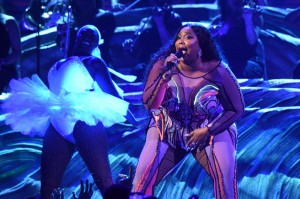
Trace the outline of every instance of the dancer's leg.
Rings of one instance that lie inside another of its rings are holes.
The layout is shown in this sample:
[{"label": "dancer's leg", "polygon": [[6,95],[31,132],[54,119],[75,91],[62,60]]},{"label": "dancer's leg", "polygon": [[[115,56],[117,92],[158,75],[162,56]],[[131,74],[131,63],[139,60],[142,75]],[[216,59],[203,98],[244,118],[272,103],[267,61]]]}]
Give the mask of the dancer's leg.
[{"label": "dancer's leg", "polygon": [[159,140],[159,135],[157,129],[154,127],[152,127],[148,129],[146,141],[142,151],[140,155],[138,163],[133,181],[133,185],[132,192],[142,192],[144,188],[146,182],[147,174],[148,176],[155,158]]},{"label": "dancer's leg", "polygon": [[208,146],[203,150],[194,155],[195,157],[205,169],[208,173],[212,179],[214,183],[214,190],[216,199],[236,199],[238,196],[236,177],[236,131],[234,127],[229,130],[217,135],[213,139],[212,146]]},{"label": "dancer's leg", "polygon": [[110,186],[114,184],[112,177],[112,175],[108,158],[107,137],[104,126],[100,122],[95,126],[89,126],[83,122],[79,121],[75,125],[73,134],[78,151],[89,170],[97,186],[103,195]]},{"label": "dancer's leg", "polygon": [[60,135],[57,132],[51,124],[44,137],[43,144],[41,160],[41,199],[51,199],[51,194],[53,190],[60,187],[60,183],[64,174],[66,168],[71,158],[74,151],[74,145],[67,141]]},{"label": "dancer's leg", "polygon": [[146,195],[153,195],[153,189],[155,185],[156,185],[173,169],[176,164],[178,164],[187,153],[181,149],[177,149],[171,148],[167,143],[157,140],[159,139],[158,134],[156,128],[151,128],[148,130],[146,143],[141,154],[137,168],[133,184],[133,192],[142,192]]}]

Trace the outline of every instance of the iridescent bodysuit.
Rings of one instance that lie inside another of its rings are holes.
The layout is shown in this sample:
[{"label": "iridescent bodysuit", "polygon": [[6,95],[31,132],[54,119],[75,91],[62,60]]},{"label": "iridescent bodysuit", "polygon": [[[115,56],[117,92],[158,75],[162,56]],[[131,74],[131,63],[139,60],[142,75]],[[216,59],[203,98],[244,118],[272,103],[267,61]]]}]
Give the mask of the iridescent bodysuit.
[{"label": "iridescent bodysuit", "polygon": [[[138,164],[150,164],[140,175],[136,191],[141,191],[147,193],[152,193],[153,185],[158,184],[167,173],[189,153],[185,135],[198,128],[209,127],[210,135],[202,147],[198,147],[191,151],[196,160],[203,166],[214,182],[215,194],[217,198],[237,198],[236,171],[235,155],[237,134],[236,127],[234,123],[242,115],[244,108],[243,98],[236,80],[228,68],[221,63],[216,68],[200,77],[192,78],[184,75],[179,69],[166,84],[166,91],[164,95],[163,101],[158,109],[151,109],[153,117],[150,122],[149,129],[157,129],[160,136],[160,140],[156,147],[157,152],[146,152],[155,154],[150,161]],[[154,83],[145,89],[146,100],[145,104],[150,103],[156,89],[153,89]],[[159,82],[159,74],[156,78],[150,76],[148,81]],[[139,172],[139,166],[144,167],[139,165],[136,172]]]}]

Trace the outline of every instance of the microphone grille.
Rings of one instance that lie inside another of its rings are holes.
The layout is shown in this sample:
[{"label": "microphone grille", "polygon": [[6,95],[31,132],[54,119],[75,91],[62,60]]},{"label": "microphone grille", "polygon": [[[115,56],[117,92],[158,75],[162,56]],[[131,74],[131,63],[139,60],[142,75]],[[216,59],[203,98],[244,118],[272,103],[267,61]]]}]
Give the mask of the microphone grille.
[{"label": "microphone grille", "polygon": [[178,51],[176,51],[175,54],[178,59],[182,57],[183,56],[183,52],[180,50]]}]

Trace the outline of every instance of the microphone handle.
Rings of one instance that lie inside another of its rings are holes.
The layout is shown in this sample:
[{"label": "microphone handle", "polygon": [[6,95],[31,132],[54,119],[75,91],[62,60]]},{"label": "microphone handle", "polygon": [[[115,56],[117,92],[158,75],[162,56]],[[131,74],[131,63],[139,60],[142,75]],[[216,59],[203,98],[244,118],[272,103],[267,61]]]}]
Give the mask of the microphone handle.
[{"label": "microphone handle", "polygon": [[175,66],[176,66],[176,63],[172,62],[167,62],[163,69],[164,73],[165,72],[171,69]]},{"label": "microphone handle", "polygon": [[[171,69],[178,64],[174,62],[167,62],[163,69],[163,72],[165,72]],[[183,55],[182,51],[178,51],[174,53],[179,60]]]}]

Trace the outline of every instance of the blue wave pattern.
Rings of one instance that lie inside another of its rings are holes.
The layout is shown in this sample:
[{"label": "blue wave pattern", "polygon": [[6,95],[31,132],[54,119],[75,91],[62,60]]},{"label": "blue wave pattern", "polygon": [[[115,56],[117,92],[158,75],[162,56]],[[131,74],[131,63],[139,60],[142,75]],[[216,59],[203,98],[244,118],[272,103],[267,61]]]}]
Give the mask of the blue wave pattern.
[{"label": "blue wave pattern", "polygon": [[[259,79],[253,80],[247,80],[241,79],[240,82],[245,99],[246,111],[242,119],[236,122],[239,130],[238,141],[238,181],[239,195],[241,199],[289,199],[300,198],[300,152],[300,80],[283,79],[263,81]],[[42,139],[38,137],[29,137],[13,131],[2,122],[0,128],[0,198],[27,198],[39,195],[40,181],[40,160],[42,145]],[[108,130],[110,142],[109,155],[114,178],[118,182],[118,173],[126,173],[130,164],[136,165],[139,154],[142,149],[145,139],[145,128],[149,118],[140,100],[141,98],[142,84],[125,83],[119,85],[125,92],[125,99],[132,103],[131,108],[141,119],[141,125],[137,127],[122,125],[115,125]],[[156,187],[155,194],[159,199],[185,199],[196,193],[201,198],[213,198],[212,183],[206,173],[196,162],[192,156],[188,156],[179,167],[175,170]],[[73,191],[80,192],[80,179],[89,179],[92,183],[92,179],[80,156],[75,153],[65,173],[62,183],[62,187],[65,191],[65,196],[72,196]],[[102,198],[94,185],[93,198]]]}]

